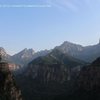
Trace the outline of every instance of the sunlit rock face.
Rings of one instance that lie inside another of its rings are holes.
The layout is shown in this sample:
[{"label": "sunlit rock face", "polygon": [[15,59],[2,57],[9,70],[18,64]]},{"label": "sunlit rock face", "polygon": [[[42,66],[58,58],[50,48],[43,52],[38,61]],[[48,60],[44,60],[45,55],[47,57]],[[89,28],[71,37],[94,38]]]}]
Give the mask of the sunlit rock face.
[{"label": "sunlit rock face", "polygon": [[21,66],[17,64],[12,63],[8,63],[9,69],[11,71],[16,71],[21,68]]},{"label": "sunlit rock face", "polygon": [[9,68],[9,64],[5,62],[0,61],[0,100],[22,100],[21,92],[16,85],[15,81],[11,73],[10,72]]}]

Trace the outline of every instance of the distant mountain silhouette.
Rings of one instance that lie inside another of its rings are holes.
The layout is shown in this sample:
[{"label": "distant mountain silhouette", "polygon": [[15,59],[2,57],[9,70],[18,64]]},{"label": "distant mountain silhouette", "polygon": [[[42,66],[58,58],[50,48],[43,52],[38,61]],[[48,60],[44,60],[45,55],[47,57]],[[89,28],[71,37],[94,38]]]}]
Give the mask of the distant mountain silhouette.
[{"label": "distant mountain silhouette", "polygon": [[66,41],[67,42],[65,42],[61,45],[54,48],[57,49],[66,54],[66,53],[74,57],[75,58],[82,60],[86,62],[92,62],[93,61],[100,56],[100,43],[96,44],[97,45],[85,46],[86,47],[76,44]]},{"label": "distant mountain silhouette", "polygon": [[[68,55],[78,59],[82,60],[86,62],[90,62],[90,63],[100,56],[100,43],[96,44],[97,45],[85,46],[86,47],[77,44],[66,41],[61,45],[59,46],[56,46],[54,49],[56,49],[65,54],[70,54]],[[41,56],[44,56],[51,52],[53,49],[52,50],[44,50],[37,52],[36,52],[32,49],[28,49],[26,48],[18,53],[12,56],[11,56],[5,52],[4,48],[0,47],[0,52],[2,52],[4,58],[7,60],[16,64],[18,64],[22,66],[26,65],[25,66],[31,61]]]},{"label": "distant mountain silhouette", "polygon": [[12,56],[6,53],[5,49],[1,47],[0,48],[0,54],[2,54],[3,59],[8,62],[9,62],[9,64],[14,68],[10,68],[14,70],[11,71],[15,71],[13,72],[17,71],[17,73],[24,69],[25,66],[31,61],[36,58],[41,57],[39,56],[44,56],[51,52],[51,50],[44,50],[37,52],[36,52],[32,49],[28,49],[26,48],[18,53]]},{"label": "distant mountain silhouette", "polygon": [[23,66],[25,64],[26,64],[30,61],[31,61],[32,58],[35,53],[36,52],[32,49],[29,49],[25,48],[25,49],[16,54],[11,57],[12,58],[11,61],[12,61]]},{"label": "distant mountain silhouette", "polygon": [[45,50],[37,52],[36,52],[32,49],[26,49],[28,48],[25,49],[18,53],[12,56],[10,60],[13,62],[14,62],[22,66],[25,66],[26,65],[31,61],[36,58],[41,57],[39,56],[44,56],[50,52],[49,50]]}]

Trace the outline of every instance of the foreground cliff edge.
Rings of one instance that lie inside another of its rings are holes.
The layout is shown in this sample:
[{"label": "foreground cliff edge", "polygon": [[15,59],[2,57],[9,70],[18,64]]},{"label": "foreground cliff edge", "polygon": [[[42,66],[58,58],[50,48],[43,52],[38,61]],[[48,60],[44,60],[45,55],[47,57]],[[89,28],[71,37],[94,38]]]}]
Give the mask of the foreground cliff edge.
[{"label": "foreground cliff edge", "polygon": [[3,61],[2,60],[0,55],[0,100],[22,100],[21,92],[18,87],[17,87],[14,79],[9,69],[8,64],[7,62]]}]

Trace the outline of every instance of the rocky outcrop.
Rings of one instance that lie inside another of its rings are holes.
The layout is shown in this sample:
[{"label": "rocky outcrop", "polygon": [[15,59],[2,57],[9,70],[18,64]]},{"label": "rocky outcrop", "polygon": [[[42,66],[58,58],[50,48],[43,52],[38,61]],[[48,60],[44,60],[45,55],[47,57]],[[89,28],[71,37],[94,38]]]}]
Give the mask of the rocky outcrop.
[{"label": "rocky outcrop", "polygon": [[8,63],[4,62],[0,62],[0,100],[22,100],[21,92],[17,86],[13,77],[9,70]]}]

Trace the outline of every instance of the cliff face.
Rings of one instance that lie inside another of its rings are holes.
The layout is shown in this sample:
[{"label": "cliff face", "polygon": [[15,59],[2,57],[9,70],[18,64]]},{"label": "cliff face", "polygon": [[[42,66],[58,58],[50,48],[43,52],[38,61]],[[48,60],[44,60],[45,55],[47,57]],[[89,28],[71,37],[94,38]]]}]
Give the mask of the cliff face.
[{"label": "cliff face", "polygon": [[82,70],[81,70],[79,75],[77,79],[77,81],[75,85],[76,91],[71,95],[71,99],[68,100],[100,100],[100,58],[99,58],[97,59],[91,64],[82,68]]},{"label": "cliff face", "polygon": [[30,77],[31,84],[34,84],[30,87],[35,87],[33,86],[38,87],[33,90],[38,91],[38,93],[43,94],[41,93],[48,94],[58,94],[63,92],[63,90],[67,87],[64,87],[64,83],[66,83],[67,85],[68,81],[67,83],[68,79],[68,71],[70,71],[66,68],[65,67],[65,66],[59,63],[55,64],[50,64],[52,65],[48,64],[42,64],[34,66],[39,68],[38,69],[37,72],[32,72],[35,71],[31,68],[27,74],[30,75],[27,77]]},{"label": "cliff face", "polygon": [[[20,86],[22,90],[22,92],[25,98],[25,100],[30,100],[31,97],[31,100],[59,100],[59,95],[66,95],[70,90],[73,86],[73,82],[71,83],[72,79],[73,80],[71,76],[72,76],[72,72],[71,70],[75,68],[78,69],[75,67],[80,67],[85,63],[81,62],[81,61],[69,56],[70,55],[66,55],[57,50],[54,50],[49,54],[43,57],[40,57],[36,59],[29,63],[27,68],[23,73],[23,74],[16,77],[17,81]],[[75,74],[74,74],[75,76],[77,75]]]},{"label": "cliff face", "polygon": [[91,65],[84,67],[81,72],[79,78],[79,82],[78,80],[79,84],[79,87],[82,88],[87,91],[91,91],[95,89],[96,91],[96,89],[100,89],[100,58],[98,58],[98,59],[94,61]]},{"label": "cliff face", "polygon": [[16,85],[12,75],[9,70],[8,63],[2,62],[0,62],[0,100],[22,100],[21,93],[21,92]]}]

